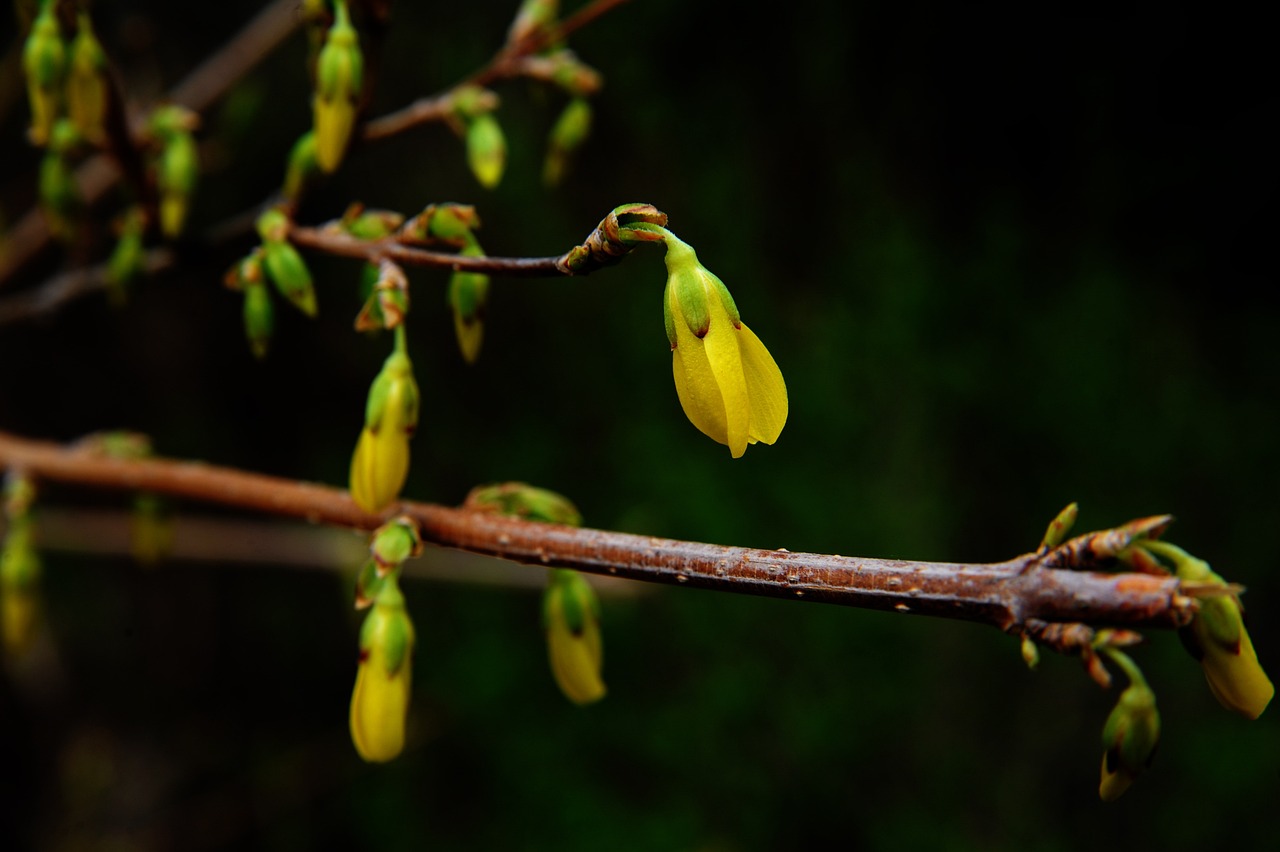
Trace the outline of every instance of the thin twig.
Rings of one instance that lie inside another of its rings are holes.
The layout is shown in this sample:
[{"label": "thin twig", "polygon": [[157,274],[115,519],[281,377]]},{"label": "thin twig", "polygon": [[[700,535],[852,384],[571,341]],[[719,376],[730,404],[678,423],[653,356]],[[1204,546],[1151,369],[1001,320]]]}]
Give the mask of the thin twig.
[{"label": "thin twig", "polygon": [[536,277],[559,277],[567,274],[557,265],[563,256],[525,258],[473,257],[452,253],[431,251],[404,245],[389,237],[378,240],[362,240],[338,230],[291,225],[288,234],[290,241],[299,246],[337,256],[359,259],[374,263],[386,258],[405,265],[513,276]]},{"label": "thin twig", "polygon": [[[107,290],[111,285],[109,264],[104,263],[91,267],[82,267],[65,272],[50,279],[35,289],[25,291],[0,299],[0,326],[12,323],[35,319],[52,314],[68,302],[95,292]],[[143,257],[140,274],[150,276],[169,268],[176,262],[177,254],[171,249],[164,246],[149,250]]]},{"label": "thin twig", "polygon": [[0,432],[0,467],[19,469],[36,479],[131,491],[141,490],[360,530],[372,530],[393,514],[406,514],[419,523],[424,541],[528,564],[558,566],[643,581],[977,621],[1017,634],[1029,623],[1063,623],[1168,628],[1187,624],[1195,607],[1174,577],[1044,568],[1044,552],[1029,553],[998,564],[933,563],[766,550],[689,542],[594,529],[534,523],[487,513],[405,501],[378,516],[362,511],[342,489],[190,462],[110,458],[86,448],[30,440]]}]

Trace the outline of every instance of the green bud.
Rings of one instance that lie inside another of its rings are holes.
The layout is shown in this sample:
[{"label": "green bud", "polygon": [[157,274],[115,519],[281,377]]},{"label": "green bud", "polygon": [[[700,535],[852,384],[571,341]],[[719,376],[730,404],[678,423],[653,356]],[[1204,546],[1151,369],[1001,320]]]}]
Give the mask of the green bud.
[{"label": "green bud", "polygon": [[243,320],[246,337],[252,352],[256,358],[261,359],[266,356],[274,329],[274,309],[268,290],[262,283],[245,282],[243,287],[244,293]]},{"label": "green bud", "polygon": [[493,92],[478,86],[467,85],[456,88],[450,98],[450,107],[455,118],[465,123],[482,115],[492,112],[500,103],[498,96]]},{"label": "green bud", "polygon": [[26,653],[30,646],[39,614],[39,597],[38,593],[41,565],[35,546],[34,523],[30,515],[30,506],[34,496],[34,488],[28,478],[10,474],[6,481],[5,496],[5,507],[9,522],[4,540],[0,547],[0,643],[8,655],[18,657]]},{"label": "green bud", "polygon": [[505,168],[506,156],[506,141],[500,126],[492,114],[487,113],[474,118],[469,124],[466,131],[467,157],[470,168],[481,185],[487,189],[494,189],[500,182]]},{"label": "green bud", "polygon": [[169,239],[176,238],[182,232],[199,171],[197,147],[194,138],[187,132],[173,134],[164,145],[160,153],[156,169],[157,188],[159,195],[161,233]]},{"label": "green bud", "polygon": [[507,37],[508,44],[515,44],[533,36],[537,32],[549,30],[555,23],[558,15],[559,0],[523,0],[509,29]]},{"label": "green bud", "polygon": [[282,241],[267,241],[262,244],[264,267],[279,292],[307,316],[314,317],[317,312],[316,298],[311,276],[303,258],[290,243]]},{"label": "green bud", "polygon": [[1055,547],[1063,542],[1073,526],[1078,516],[1078,503],[1072,502],[1061,511],[1050,523],[1042,539],[1041,548],[1046,549]]},{"label": "green bud", "polygon": [[313,99],[314,129],[317,141],[316,161],[322,171],[330,173],[335,171],[343,158],[355,123],[356,105],[363,83],[363,59],[357,33],[351,24],[345,0],[335,0],[335,19],[317,59],[315,94]]},{"label": "green bud", "polygon": [[[447,300],[452,310],[456,337],[465,361],[469,364],[475,363],[482,343],[484,323],[488,300],[489,276],[481,273],[458,270],[452,273],[448,286]],[[483,257],[483,252],[477,244],[463,249],[460,253],[464,256]]]},{"label": "green bud", "polygon": [[380,329],[394,329],[402,324],[409,305],[409,293],[407,277],[401,267],[393,261],[384,258],[377,266],[366,264],[364,278],[368,278],[367,270],[372,269],[374,277],[364,305],[355,322],[356,331],[370,331]]},{"label": "green bud", "polygon": [[1104,727],[1103,738],[1104,755],[1102,762],[1099,794],[1103,801],[1113,801],[1125,792],[1137,776],[1149,767],[1159,739],[1160,723],[1155,696],[1132,661],[1126,655],[1110,649],[1109,654],[1128,674],[1131,682],[1110,714]]},{"label": "green bud", "polygon": [[113,297],[118,301],[122,301],[125,295],[126,289],[142,272],[144,263],[144,250],[143,245],[146,218],[143,209],[137,205],[128,209],[121,220],[119,238],[108,260],[106,279],[112,289]]},{"label": "green bud", "polygon": [[295,143],[288,156],[285,179],[282,191],[284,198],[295,203],[301,196],[308,182],[319,170],[317,159],[317,144],[315,131],[311,130],[301,136]]},{"label": "green bud", "polygon": [[91,21],[87,13],[81,12],[78,17],[78,32],[70,47],[70,65],[66,88],[68,115],[83,137],[95,145],[101,145],[105,140],[104,125],[107,101],[106,56],[93,31]]},{"label": "green bud", "polygon": [[371,241],[382,239],[390,235],[404,223],[404,215],[397,212],[386,210],[366,210],[362,204],[356,203],[348,207],[340,222],[341,228],[350,235],[358,239]]},{"label": "green bud", "polygon": [[463,248],[474,243],[473,231],[479,228],[481,224],[474,206],[454,203],[428,205],[424,210],[405,225],[402,231],[403,236],[410,241],[422,243],[442,243],[459,248]]},{"label": "green bud", "polygon": [[551,55],[550,60],[552,64],[550,75],[551,81],[570,95],[576,97],[589,96],[599,91],[603,82],[599,72],[582,63],[571,50],[563,49]]},{"label": "green bud", "polygon": [[68,119],[60,119],[55,123],[48,147],[42,159],[39,174],[39,187],[41,206],[52,234],[68,241],[73,237],[77,220],[83,208],[83,201],[69,157],[79,138],[74,127]]},{"label": "green bud", "polygon": [[29,137],[33,144],[40,146],[48,144],[58,115],[60,92],[67,65],[67,57],[55,11],[56,3],[46,0],[32,24],[32,28],[24,45],[22,61],[27,83],[28,96],[32,114]]},{"label": "green bud", "polygon": [[543,172],[544,183],[549,186],[558,185],[566,170],[570,156],[580,147],[589,134],[592,117],[591,104],[585,98],[577,97],[572,99],[563,111],[551,131]]},{"label": "green bud", "polygon": [[580,526],[582,522],[581,514],[570,500],[558,493],[519,482],[510,482],[474,488],[469,494],[464,504],[464,508],[475,511],[487,511],[531,521],[572,526]]},{"label": "green bud", "polygon": [[283,211],[277,208],[272,208],[263,212],[256,221],[256,229],[262,241],[287,241],[289,218]]},{"label": "green bud", "polygon": [[378,574],[384,576],[391,571],[399,568],[407,559],[420,553],[423,547],[416,522],[408,516],[401,516],[379,527],[371,536],[370,553],[377,566]]}]

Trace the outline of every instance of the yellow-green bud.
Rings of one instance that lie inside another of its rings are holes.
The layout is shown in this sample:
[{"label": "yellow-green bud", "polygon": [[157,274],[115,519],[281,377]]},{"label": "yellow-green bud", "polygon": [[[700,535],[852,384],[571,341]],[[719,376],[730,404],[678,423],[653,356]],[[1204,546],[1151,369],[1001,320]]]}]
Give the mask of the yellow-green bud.
[{"label": "yellow-green bud", "polygon": [[39,581],[41,570],[40,561],[34,547],[34,533],[32,520],[25,513],[11,516],[8,530],[0,551],[0,641],[6,654],[13,657],[21,657],[30,646],[39,614]]},{"label": "yellow-green bud", "polygon": [[[483,338],[484,320],[487,310],[489,283],[489,276],[481,273],[458,270],[452,273],[447,290],[447,301],[452,310],[456,337],[463,357],[468,364],[474,364],[478,356]],[[461,256],[482,257],[484,253],[477,244],[462,249]]]},{"label": "yellow-green bud", "polygon": [[185,131],[171,133],[163,145],[156,166],[156,181],[159,198],[160,213],[159,217],[162,235],[170,239],[176,238],[182,232],[199,171],[197,146],[192,135]]},{"label": "yellow-green bud", "polygon": [[1049,524],[1042,539],[1041,548],[1054,548],[1063,542],[1073,526],[1078,516],[1078,503],[1072,502],[1062,510]]},{"label": "yellow-green bud", "polygon": [[592,703],[604,697],[606,688],[601,676],[603,648],[599,625],[600,613],[598,599],[593,589],[578,572],[566,569],[552,568],[549,572],[549,584],[544,596],[543,617],[548,646],[548,656],[553,675],[563,694],[573,702],[582,705]]},{"label": "yellow-green bud", "polygon": [[537,32],[547,30],[557,21],[559,0],[523,0],[509,29],[507,39],[508,44],[515,44],[533,35]]},{"label": "yellow-green bud", "polygon": [[395,211],[374,209],[374,210],[365,209],[362,204],[356,203],[348,207],[340,222],[342,229],[355,238],[363,240],[377,240],[388,236],[403,224],[405,216]]},{"label": "yellow-green bud", "polygon": [[66,87],[68,115],[83,137],[95,145],[100,145],[106,140],[104,127],[107,100],[106,58],[103,50],[94,33],[89,15],[82,11],[78,17],[78,32],[71,44],[69,70]]},{"label": "yellow-green bud", "polygon": [[29,137],[33,144],[40,146],[48,145],[58,114],[62,83],[66,72],[67,61],[66,52],[55,11],[56,3],[45,1],[34,21],[23,50],[23,67],[26,77],[28,94],[32,115]]},{"label": "yellow-green bud", "polygon": [[405,560],[420,553],[423,547],[416,522],[408,516],[401,516],[379,527],[371,537],[370,552],[380,574],[384,575],[400,567]]},{"label": "yellow-green bud", "polygon": [[1159,739],[1160,721],[1154,694],[1126,656],[1122,662],[1117,651],[1111,654],[1129,673],[1131,681],[1107,719],[1102,737],[1104,752],[1101,768],[1099,795],[1103,801],[1113,801],[1125,792],[1137,776],[1149,767]]},{"label": "yellow-green bud", "polygon": [[314,317],[317,312],[316,300],[313,283],[308,269],[302,257],[289,242],[266,241],[262,245],[264,264],[268,274],[280,293],[307,316]]},{"label": "yellow-green bud", "polygon": [[505,138],[499,124],[492,114],[486,113],[472,119],[467,126],[466,137],[468,163],[473,173],[481,185],[489,190],[495,188],[501,180],[505,167],[507,150]]},{"label": "yellow-green bud", "polygon": [[337,169],[345,152],[355,123],[356,103],[360,95],[363,82],[363,60],[356,31],[351,24],[345,0],[337,0],[335,20],[317,59],[315,92],[313,100],[314,128],[316,136],[316,161],[321,170],[330,173]]},{"label": "yellow-green bud", "polygon": [[589,133],[592,119],[592,109],[590,103],[585,98],[577,97],[571,100],[561,114],[550,132],[548,149],[544,163],[543,176],[544,183],[549,186],[558,185],[566,170],[570,157],[586,139]]},{"label": "yellow-green bud", "polygon": [[386,762],[398,756],[403,749],[407,715],[412,689],[412,667],[416,633],[404,606],[404,601],[394,574],[382,582],[372,609],[367,616],[361,630],[358,670],[350,706],[350,732],[357,752],[367,762]]},{"label": "yellow-green bud", "polygon": [[480,228],[481,224],[474,206],[454,203],[430,204],[402,228],[402,239],[412,242],[425,243],[442,243],[459,248],[463,248],[474,243],[473,231]]},{"label": "yellow-green bud", "polygon": [[410,360],[399,346],[387,359],[371,387],[366,408],[365,424],[353,455],[350,473],[350,487],[352,498],[360,508],[372,514],[383,510],[397,498],[407,476],[409,461],[409,440],[418,422],[419,395]]},{"label": "yellow-green bud", "polygon": [[285,199],[295,202],[299,199],[308,181],[319,169],[317,158],[317,146],[315,130],[311,130],[301,136],[295,143],[288,156],[285,179],[282,192]]},{"label": "yellow-green bud", "polygon": [[581,514],[572,502],[558,493],[519,482],[509,482],[473,488],[467,498],[463,507],[476,511],[488,511],[532,521],[573,526],[580,526],[582,522]]},{"label": "yellow-green bud", "polygon": [[69,158],[80,137],[69,120],[60,119],[55,123],[48,147],[42,159],[39,174],[39,187],[41,207],[51,232],[62,239],[70,239],[74,234],[76,222],[83,207],[82,196]]},{"label": "yellow-green bud", "polygon": [[252,353],[256,358],[261,359],[266,356],[274,329],[274,308],[268,290],[262,283],[245,281],[243,285],[244,297],[243,320],[246,337]]},{"label": "yellow-green bud", "polygon": [[144,262],[143,240],[146,220],[145,213],[141,207],[135,206],[128,209],[121,220],[119,239],[108,260],[106,277],[117,300],[123,300],[126,287],[135,280],[142,271]]}]

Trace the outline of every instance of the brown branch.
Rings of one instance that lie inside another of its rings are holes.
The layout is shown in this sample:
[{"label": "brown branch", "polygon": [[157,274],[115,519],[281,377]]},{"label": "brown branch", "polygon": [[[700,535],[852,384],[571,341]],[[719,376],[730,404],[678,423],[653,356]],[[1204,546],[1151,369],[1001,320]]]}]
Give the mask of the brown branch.
[{"label": "brown branch", "polygon": [[[1018,634],[1033,623],[1038,635],[1047,635],[1043,625],[1063,623],[1168,628],[1186,625],[1195,606],[1174,578],[1131,573],[1111,574],[1087,570],[1049,569],[1043,562],[1058,549],[1027,554],[996,564],[929,563],[755,549],[690,542],[592,529],[542,524],[432,504],[404,502],[380,516],[359,509],[344,490],[192,462],[108,458],[83,446],[66,447],[0,433],[0,468],[20,469],[36,479],[124,490],[141,490],[360,530],[372,530],[392,514],[407,514],[419,523],[424,541],[532,565],[555,565],[642,581],[976,621]],[[1085,559],[1074,567],[1092,568],[1087,549],[1074,548]]]},{"label": "brown branch", "polygon": [[576,12],[551,31],[535,30],[523,39],[505,45],[487,64],[444,92],[417,100],[398,110],[367,122],[361,130],[361,138],[365,141],[374,141],[395,135],[422,124],[443,120],[450,114],[452,94],[462,86],[486,86],[500,81],[528,76],[539,76],[542,67],[537,64],[530,64],[526,61],[539,51],[587,25],[628,0],[595,0]]},{"label": "brown branch", "polygon": [[538,277],[562,276],[570,274],[560,267],[563,256],[530,258],[470,257],[452,253],[431,251],[401,244],[392,236],[377,240],[362,240],[337,229],[308,227],[291,224],[288,233],[289,240],[298,246],[334,255],[376,263],[383,259],[393,260],[404,265],[513,276]]},{"label": "brown branch", "polygon": [[[298,26],[297,0],[274,0],[238,33],[169,92],[167,100],[199,112],[203,112],[282,42]],[[39,209],[33,209],[25,214],[10,231],[7,250],[0,260],[0,287],[11,281],[17,271],[36,258],[53,238]],[[120,172],[109,156],[101,154],[88,159],[77,171],[76,176],[82,197],[88,205],[98,200],[119,180]],[[135,125],[134,134],[143,128]]]},{"label": "brown branch", "polygon": [[[0,299],[0,326],[43,317],[53,313],[69,302],[92,293],[108,289],[111,285],[109,264],[104,263],[91,267],[81,267],[57,275],[35,288]],[[148,251],[143,258],[140,273],[144,275],[153,275],[174,265],[178,256],[171,248],[160,247]]]}]

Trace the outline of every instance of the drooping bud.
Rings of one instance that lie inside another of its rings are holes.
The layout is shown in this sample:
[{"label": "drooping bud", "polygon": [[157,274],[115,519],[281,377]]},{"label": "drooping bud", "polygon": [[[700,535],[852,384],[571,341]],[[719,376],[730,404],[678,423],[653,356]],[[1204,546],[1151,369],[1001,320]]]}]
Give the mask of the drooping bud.
[{"label": "drooping bud", "polygon": [[257,229],[263,242],[261,248],[264,268],[279,292],[307,316],[314,317],[317,311],[314,287],[310,273],[302,257],[287,239],[288,220],[284,213],[276,208],[262,213],[257,222]]},{"label": "drooping bud", "polygon": [[70,159],[81,139],[72,123],[66,119],[59,119],[54,125],[47,149],[42,159],[38,181],[42,212],[52,234],[64,240],[70,240],[74,235],[78,219],[83,209],[83,201]]},{"label": "drooping bud", "polygon": [[246,337],[251,351],[256,358],[261,359],[266,357],[274,330],[274,307],[267,288],[260,280],[256,282],[245,282],[243,288],[244,292],[243,321]]},{"label": "drooping bud", "polygon": [[1180,629],[1179,634],[1188,650],[1199,660],[1211,692],[1224,707],[1250,719],[1258,718],[1274,696],[1274,687],[1260,664],[1243,620],[1243,608],[1239,598],[1221,576],[1212,571],[1208,563],[1192,556],[1180,548],[1162,541],[1143,541],[1142,547],[1172,562],[1184,592],[1197,597],[1199,608],[1189,626]]},{"label": "drooping bud", "polygon": [[107,99],[106,57],[101,45],[95,35],[89,15],[82,11],[78,16],[78,32],[71,44],[69,70],[67,78],[67,98],[68,116],[83,137],[94,145],[102,145],[105,140],[105,122]]},{"label": "drooping bud", "polygon": [[383,258],[377,266],[366,265],[366,269],[372,269],[373,282],[369,287],[369,294],[355,322],[355,330],[360,331],[371,331],[381,329],[394,329],[402,324],[409,307],[409,292],[408,279],[402,268],[393,261]]},{"label": "drooping bud", "polygon": [[6,654],[15,658],[24,655],[30,646],[39,616],[39,584],[41,565],[35,546],[34,522],[31,516],[31,504],[34,499],[34,487],[28,478],[11,473],[6,479],[4,493],[4,509],[8,523],[6,535],[0,547],[0,644]]},{"label": "drooping bud", "polygon": [[412,688],[412,669],[415,639],[414,627],[405,609],[404,600],[394,574],[382,581],[372,608],[361,629],[358,671],[351,701],[349,719],[351,736],[357,752],[367,762],[386,762],[400,755],[404,745],[406,723]]},{"label": "drooping bud", "polygon": [[[483,338],[484,320],[487,311],[489,284],[489,276],[482,273],[457,270],[452,273],[447,290],[447,301],[452,310],[455,332],[461,353],[468,364],[474,364],[478,356]],[[484,253],[478,244],[472,244],[461,251],[461,256],[482,257]]]},{"label": "drooping bud", "polygon": [[192,132],[200,121],[194,112],[178,105],[166,105],[153,111],[149,123],[150,131],[161,147],[155,163],[156,186],[159,197],[159,217],[161,233],[167,238],[174,239],[182,233],[199,172],[199,156]]},{"label": "drooping bud", "polygon": [[134,205],[125,212],[119,223],[119,238],[108,260],[106,279],[111,288],[113,299],[118,302],[123,302],[128,286],[142,273],[144,262],[143,238],[145,234],[146,216],[142,207]]},{"label": "drooping bud", "polygon": [[319,170],[317,155],[316,131],[311,130],[301,136],[291,149],[287,161],[285,178],[281,194],[287,201],[296,203],[300,198],[308,182]]},{"label": "drooping bud", "polygon": [[598,599],[593,589],[577,571],[553,568],[549,572],[549,584],[544,596],[543,611],[544,628],[547,636],[549,662],[556,682],[565,696],[581,706],[604,698],[606,688],[601,676],[603,650],[599,625],[600,611]]},{"label": "drooping bud", "polygon": [[1159,739],[1160,721],[1154,694],[1137,668],[1127,656],[1115,650],[1106,651],[1127,673],[1131,681],[1110,714],[1104,727],[1103,738],[1104,755],[1102,761],[1099,794],[1103,801],[1113,801],[1125,792],[1139,774],[1149,767]]},{"label": "drooping bud", "polygon": [[589,101],[580,97],[574,97],[570,101],[557,120],[550,133],[543,171],[543,182],[550,187],[558,185],[566,171],[571,156],[582,144],[589,135],[592,117],[592,109]]},{"label": "drooping bud", "polygon": [[398,496],[407,476],[409,461],[409,440],[417,425],[419,406],[419,392],[413,373],[412,364],[404,348],[403,326],[396,328],[397,348],[387,359],[371,386],[366,409],[365,422],[352,461],[350,473],[351,496],[358,506],[367,512],[376,513],[390,505]]},{"label": "drooping bud", "polygon": [[26,76],[28,96],[32,114],[32,120],[28,135],[33,144],[43,147],[49,143],[58,114],[62,83],[66,73],[67,57],[56,14],[56,1],[43,0],[39,13],[34,20],[23,50],[23,68]]},{"label": "drooping bud", "polygon": [[315,94],[313,100],[314,130],[316,138],[316,161],[322,171],[329,173],[336,171],[345,153],[355,124],[356,106],[363,84],[363,58],[359,45],[358,35],[350,20],[346,0],[335,0],[335,19],[317,59],[316,66]]},{"label": "drooping bud", "polygon": [[505,167],[507,150],[505,137],[497,120],[490,112],[470,120],[466,132],[467,156],[469,166],[479,183],[487,189],[493,189],[500,183]]}]

